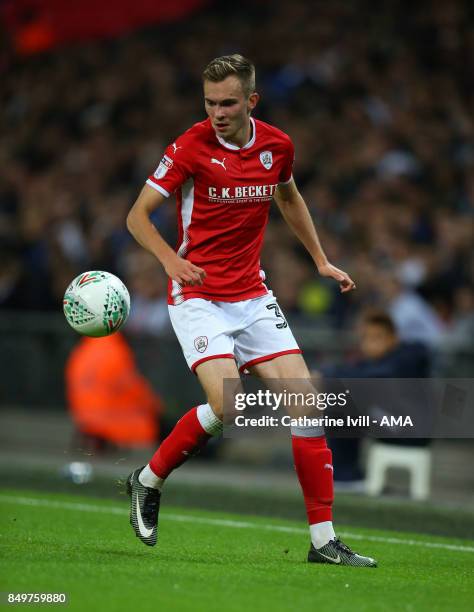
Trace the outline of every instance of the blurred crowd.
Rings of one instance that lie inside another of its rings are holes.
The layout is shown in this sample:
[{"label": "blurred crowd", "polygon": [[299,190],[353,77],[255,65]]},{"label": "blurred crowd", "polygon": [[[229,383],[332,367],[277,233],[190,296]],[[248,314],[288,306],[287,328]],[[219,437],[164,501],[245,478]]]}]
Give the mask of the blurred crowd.
[{"label": "blurred crowd", "polygon": [[[4,45],[1,50],[0,165],[0,308],[59,310],[65,287],[76,274],[88,269],[106,269],[122,276],[134,299],[129,331],[156,333],[168,329],[165,276],[159,265],[133,242],[125,227],[125,216],[148,175],[155,169],[166,145],[193,123],[204,118],[200,73],[210,58],[239,51],[257,63],[257,88],[262,98],[254,116],[279,126],[292,137],[296,148],[295,179],[310,208],[329,259],[352,275],[358,285],[354,295],[341,297],[335,284],[319,279],[310,260],[274,209],[271,215],[262,262],[271,286],[287,315],[320,325],[349,328],[359,312],[370,306],[382,307],[392,315],[401,339],[474,346],[474,50],[473,5],[467,0],[373,3],[368,0],[323,2],[266,0],[222,6],[216,3],[187,22],[147,29],[124,38],[59,48],[55,52],[19,59]],[[155,213],[154,221],[168,240],[176,242],[175,206],[170,202]]]}]

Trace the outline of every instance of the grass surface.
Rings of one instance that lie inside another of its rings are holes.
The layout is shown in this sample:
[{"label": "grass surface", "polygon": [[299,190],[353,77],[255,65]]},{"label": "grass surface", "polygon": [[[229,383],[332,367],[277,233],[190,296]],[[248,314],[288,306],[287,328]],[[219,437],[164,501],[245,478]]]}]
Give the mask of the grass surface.
[{"label": "grass surface", "polygon": [[[403,531],[474,540],[474,512],[469,507],[438,505],[433,502],[428,503],[393,497],[374,498],[363,495],[350,495],[337,492],[333,509],[336,524],[340,524],[394,531]],[[293,493],[273,487],[261,489],[249,488],[246,483],[236,483],[231,476],[225,485],[221,483],[202,483],[198,477],[193,481],[179,482],[173,477],[166,485],[166,506],[204,509],[219,512],[228,512],[272,517],[285,520],[304,521],[306,517],[301,492],[297,488]],[[91,482],[79,486],[61,475],[58,467],[40,468],[17,466],[12,467],[5,461],[0,467],[0,482],[5,489],[20,489],[39,492],[43,491],[100,498],[123,500],[123,483],[110,475],[97,472]]]},{"label": "grass surface", "polygon": [[67,592],[69,599],[68,610],[125,610],[182,611],[301,611],[321,609],[361,611],[366,610],[474,610],[474,543],[431,536],[340,527],[340,532],[351,531],[344,538],[354,549],[379,559],[379,568],[349,568],[304,563],[309,543],[304,523],[166,507],[162,511],[158,546],[148,549],[136,539],[128,523],[128,504],[100,499],[22,491],[5,490],[0,493],[0,541],[2,549],[0,564],[0,590],[23,592]]}]

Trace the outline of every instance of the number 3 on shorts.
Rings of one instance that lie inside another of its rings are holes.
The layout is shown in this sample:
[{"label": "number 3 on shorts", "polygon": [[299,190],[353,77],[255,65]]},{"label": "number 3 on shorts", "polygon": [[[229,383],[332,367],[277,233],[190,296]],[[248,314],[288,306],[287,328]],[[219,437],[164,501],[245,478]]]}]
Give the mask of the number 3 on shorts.
[{"label": "number 3 on shorts", "polygon": [[281,322],[276,323],[276,327],[279,329],[283,329],[288,327],[288,325],[285,319],[285,318],[281,312],[279,306],[275,303],[271,303],[273,304],[269,304],[265,307],[269,310],[274,310],[275,314],[275,316],[279,319],[281,319]]}]

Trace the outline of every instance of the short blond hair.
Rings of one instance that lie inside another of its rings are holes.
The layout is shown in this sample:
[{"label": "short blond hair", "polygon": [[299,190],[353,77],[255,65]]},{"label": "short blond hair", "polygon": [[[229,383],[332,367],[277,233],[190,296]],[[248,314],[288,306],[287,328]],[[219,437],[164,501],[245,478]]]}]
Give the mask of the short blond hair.
[{"label": "short blond hair", "polygon": [[224,80],[229,76],[234,75],[240,80],[245,95],[248,96],[255,91],[255,68],[254,64],[240,54],[234,54],[215,58],[207,65],[202,75],[203,81],[220,82]]}]

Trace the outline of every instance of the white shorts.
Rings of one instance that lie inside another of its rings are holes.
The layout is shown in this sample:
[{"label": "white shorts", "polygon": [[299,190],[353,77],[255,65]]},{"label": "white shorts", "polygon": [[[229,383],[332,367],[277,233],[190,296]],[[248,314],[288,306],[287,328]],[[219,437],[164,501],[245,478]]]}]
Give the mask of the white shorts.
[{"label": "white shorts", "polygon": [[252,365],[270,360],[281,355],[301,352],[295,339],[271,291],[264,296],[237,302],[229,302],[211,301],[199,298],[191,298],[178,305],[168,305],[171,321],[189,367],[194,372],[198,365],[208,360],[219,358],[234,358],[241,372]]}]

